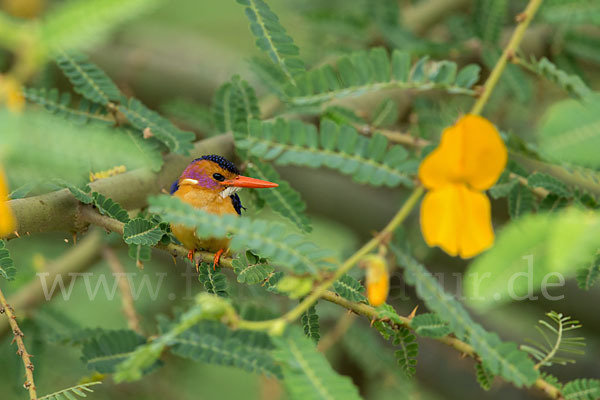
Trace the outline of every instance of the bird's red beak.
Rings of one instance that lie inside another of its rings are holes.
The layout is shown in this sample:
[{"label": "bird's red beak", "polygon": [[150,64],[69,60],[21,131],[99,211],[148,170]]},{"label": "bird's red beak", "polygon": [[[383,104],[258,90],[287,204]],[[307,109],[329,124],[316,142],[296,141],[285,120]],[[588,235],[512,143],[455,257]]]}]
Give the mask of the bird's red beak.
[{"label": "bird's red beak", "polygon": [[220,182],[221,185],[228,186],[240,187],[245,188],[272,188],[280,186],[276,183],[266,181],[244,176],[238,176],[237,178]]}]

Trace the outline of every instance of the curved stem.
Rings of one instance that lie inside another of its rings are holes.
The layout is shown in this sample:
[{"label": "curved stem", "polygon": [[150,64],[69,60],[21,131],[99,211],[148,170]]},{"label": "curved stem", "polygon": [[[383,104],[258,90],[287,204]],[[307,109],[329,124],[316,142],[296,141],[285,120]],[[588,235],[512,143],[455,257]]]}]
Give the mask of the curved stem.
[{"label": "curved stem", "polygon": [[279,324],[292,322],[298,318],[327,291],[330,286],[353,267],[362,257],[374,249],[398,227],[406,218],[415,206],[424,192],[424,188],[420,186],[413,190],[411,194],[397,213],[383,230],[376,236],[364,245],[341,265],[332,276],[323,282],[316,288],[297,306],[279,318],[265,321],[238,321],[238,327],[246,329],[259,330],[268,329]]},{"label": "curved stem", "polygon": [[524,12],[517,16],[518,25],[511,38],[484,85],[483,92],[471,109],[470,114],[480,114],[483,108],[491,95],[505,68],[509,57],[512,57],[516,52],[524,36],[526,30],[543,0],[530,0]]}]

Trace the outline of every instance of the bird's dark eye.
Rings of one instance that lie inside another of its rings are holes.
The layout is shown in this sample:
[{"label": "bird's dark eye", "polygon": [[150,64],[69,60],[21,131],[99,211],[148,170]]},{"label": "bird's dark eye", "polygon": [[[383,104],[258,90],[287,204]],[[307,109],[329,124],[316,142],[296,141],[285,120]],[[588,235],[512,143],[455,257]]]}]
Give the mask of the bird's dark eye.
[{"label": "bird's dark eye", "polygon": [[213,173],[213,178],[216,180],[221,182],[225,180],[225,178],[222,174],[216,173],[214,175]]}]

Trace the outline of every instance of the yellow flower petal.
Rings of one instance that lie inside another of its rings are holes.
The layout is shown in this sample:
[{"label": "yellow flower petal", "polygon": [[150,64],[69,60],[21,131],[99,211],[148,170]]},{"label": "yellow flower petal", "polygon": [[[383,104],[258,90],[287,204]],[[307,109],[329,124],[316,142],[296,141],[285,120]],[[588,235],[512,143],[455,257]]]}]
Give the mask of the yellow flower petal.
[{"label": "yellow flower petal", "polygon": [[1,168],[0,171],[0,237],[4,237],[11,233],[15,230],[16,224],[15,219],[9,207],[7,202],[8,198],[8,189],[4,174]]},{"label": "yellow flower petal", "polygon": [[430,246],[438,246],[451,256],[459,255],[463,258],[473,257],[490,247],[494,240],[494,234],[491,222],[491,209],[490,202],[485,194],[472,190],[461,184],[453,184],[428,192],[425,196],[421,206],[421,229],[426,243]]},{"label": "yellow flower petal", "polygon": [[505,166],[507,159],[507,150],[495,127],[487,119],[474,115],[465,115],[456,124],[444,130],[440,144],[421,164],[419,171],[419,177],[424,186],[430,189],[440,188],[450,183],[467,183],[472,189],[483,190],[489,189],[497,181]]}]

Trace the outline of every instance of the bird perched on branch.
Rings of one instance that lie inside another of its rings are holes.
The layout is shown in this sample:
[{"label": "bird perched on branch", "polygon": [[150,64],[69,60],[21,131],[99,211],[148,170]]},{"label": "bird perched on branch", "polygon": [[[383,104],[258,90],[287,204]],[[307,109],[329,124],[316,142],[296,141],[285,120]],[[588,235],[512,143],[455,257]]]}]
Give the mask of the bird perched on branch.
[{"label": "bird perched on branch", "polygon": [[[279,184],[253,178],[242,176],[234,164],[223,157],[218,155],[206,155],[192,161],[171,187],[170,193],[196,208],[201,209],[209,213],[220,215],[227,214],[241,214],[243,207],[237,191],[243,188],[274,188]],[[188,259],[194,263],[194,252],[201,249],[215,253],[213,264],[213,268],[218,265],[220,257],[228,251],[230,239],[226,238],[215,238],[201,239],[196,237],[195,230],[181,225],[172,225],[172,234],[189,250]],[[198,263],[195,267],[198,271]]]}]

